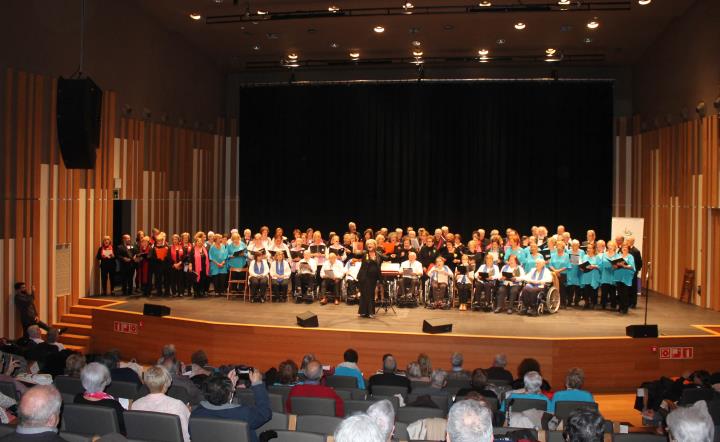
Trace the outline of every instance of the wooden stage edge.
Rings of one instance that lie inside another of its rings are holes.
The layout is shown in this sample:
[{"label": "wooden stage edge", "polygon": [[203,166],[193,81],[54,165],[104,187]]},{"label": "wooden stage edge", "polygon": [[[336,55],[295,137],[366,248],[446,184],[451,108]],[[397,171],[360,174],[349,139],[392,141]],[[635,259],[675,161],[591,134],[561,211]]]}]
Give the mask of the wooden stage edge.
[{"label": "wooden stage edge", "polygon": [[[124,301],[117,301],[92,311],[93,329],[90,350],[96,353],[118,348],[125,358],[134,358],[145,364],[155,363],[163,345],[171,343],[177,347],[180,360],[189,362],[191,353],[201,348],[208,354],[210,363],[216,366],[231,363],[252,365],[264,371],[286,359],[300,360],[305,353],[314,353],[321,362],[332,365],[342,362],[342,354],[348,348],[355,348],[360,356],[359,366],[367,376],[380,368],[383,353],[393,353],[402,369],[420,353],[429,354],[435,368],[448,368],[451,352],[463,352],[466,368],[489,367],[496,353],[505,353],[508,359],[508,369],[513,372],[522,358],[533,357],[541,363],[542,373],[555,389],[563,387],[565,374],[571,367],[582,367],[586,375],[586,388],[597,393],[632,392],[641,382],[657,378],[662,375],[679,375],[686,370],[708,369],[714,371],[720,367],[720,334],[716,325],[695,325],[704,335],[663,336],[658,338],[632,339],[624,336],[548,338],[451,334],[430,335],[421,333],[296,327],[216,322],[170,316],[160,317],[145,316],[138,312],[112,309]],[[661,359],[663,347],[692,347],[692,359]]]}]

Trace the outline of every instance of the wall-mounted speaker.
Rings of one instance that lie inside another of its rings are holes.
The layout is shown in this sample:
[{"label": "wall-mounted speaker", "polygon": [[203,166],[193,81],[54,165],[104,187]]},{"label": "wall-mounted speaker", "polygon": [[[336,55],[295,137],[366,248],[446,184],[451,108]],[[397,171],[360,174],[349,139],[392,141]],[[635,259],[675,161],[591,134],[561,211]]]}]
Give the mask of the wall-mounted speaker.
[{"label": "wall-mounted speaker", "polygon": [[102,91],[90,78],[72,79],[65,79],[61,77],[58,81],[57,92],[56,116],[58,140],[64,163],[67,169],[90,169],[95,167],[96,149],[99,145],[102,102]]}]

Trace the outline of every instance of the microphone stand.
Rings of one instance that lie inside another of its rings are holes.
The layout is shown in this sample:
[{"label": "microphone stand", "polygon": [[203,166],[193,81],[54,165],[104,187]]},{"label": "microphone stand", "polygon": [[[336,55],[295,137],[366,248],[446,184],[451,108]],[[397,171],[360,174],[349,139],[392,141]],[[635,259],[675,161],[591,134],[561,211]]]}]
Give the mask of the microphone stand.
[{"label": "microphone stand", "polygon": [[648,310],[649,296],[649,283],[651,271],[652,262],[647,262],[647,269],[645,277],[644,286],[645,295],[646,299],[645,304],[644,321],[644,325],[647,325]]}]

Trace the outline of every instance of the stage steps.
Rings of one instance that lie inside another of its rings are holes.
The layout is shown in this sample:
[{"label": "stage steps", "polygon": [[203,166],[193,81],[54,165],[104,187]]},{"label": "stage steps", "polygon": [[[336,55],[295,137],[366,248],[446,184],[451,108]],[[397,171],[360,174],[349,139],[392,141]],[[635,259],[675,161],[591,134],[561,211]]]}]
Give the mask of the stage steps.
[{"label": "stage steps", "polygon": [[61,315],[60,321],[51,325],[56,328],[67,328],[66,332],[60,336],[59,341],[64,344],[67,349],[84,353],[89,352],[92,332],[92,310],[117,302],[111,299],[85,298],[80,298],[77,304],[70,307],[70,313]]}]

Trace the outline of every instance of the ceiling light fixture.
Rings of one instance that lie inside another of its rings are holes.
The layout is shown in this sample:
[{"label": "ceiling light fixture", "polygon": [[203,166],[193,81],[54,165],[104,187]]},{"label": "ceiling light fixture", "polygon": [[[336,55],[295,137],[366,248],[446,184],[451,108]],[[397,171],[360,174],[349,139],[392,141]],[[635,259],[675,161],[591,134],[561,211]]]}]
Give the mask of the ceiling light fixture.
[{"label": "ceiling light fixture", "polygon": [[196,21],[201,19],[202,17],[202,15],[198,13],[190,13],[189,16],[191,19],[196,20]]},{"label": "ceiling light fixture", "polygon": [[552,48],[548,48],[546,51],[544,60],[547,62],[557,62],[562,60],[563,56],[562,52],[556,49]]},{"label": "ceiling light fixture", "polygon": [[483,56],[487,56],[489,54],[489,50],[487,49],[481,49],[478,51],[478,55]]},{"label": "ceiling light fixture", "polygon": [[422,49],[413,49],[412,54],[415,57],[422,57],[424,52],[423,51]]},{"label": "ceiling light fixture", "polygon": [[332,5],[328,7],[328,11],[332,13],[334,13],[339,12],[340,8],[339,7],[335,5]]},{"label": "ceiling light fixture", "polygon": [[360,58],[360,54],[359,51],[351,51],[349,54],[350,58],[354,60],[358,60]]},{"label": "ceiling light fixture", "polygon": [[644,6],[648,5],[653,1],[651,0],[638,0],[638,4],[642,6]]},{"label": "ceiling light fixture", "polygon": [[592,43],[593,39],[590,37],[585,37],[583,41],[584,41],[584,43],[588,44]]},{"label": "ceiling light fixture", "polygon": [[549,48],[545,50],[546,55],[550,56],[555,55],[556,51],[557,50],[553,48]]},{"label": "ceiling light fixture", "polygon": [[500,38],[496,40],[496,44],[500,45],[504,45],[506,42],[506,40],[502,38]]},{"label": "ceiling light fixture", "polygon": [[405,13],[409,14],[413,13],[410,11],[414,8],[414,4],[412,2],[406,1],[408,2],[403,3],[402,7],[405,11]]},{"label": "ceiling light fixture", "polygon": [[597,17],[594,18],[586,24],[586,26],[587,28],[592,30],[597,29],[600,25],[600,24]]},{"label": "ceiling light fixture", "polygon": [[479,8],[480,7],[488,7],[492,6],[492,3],[489,1],[482,1],[478,3]]},{"label": "ceiling light fixture", "polygon": [[421,42],[416,40],[411,42],[412,46],[416,47],[420,47],[421,46]]},{"label": "ceiling light fixture", "polygon": [[380,25],[373,27],[374,32],[379,34],[384,32],[385,30],[386,29],[382,26],[378,26]]},{"label": "ceiling light fixture", "polygon": [[257,10],[257,15],[267,15],[268,13],[268,11],[264,10]]},{"label": "ceiling light fixture", "polygon": [[287,59],[293,61],[299,60],[297,59],[299,58],[298,55],[296,53],[290,53],[287,55]]},{"label": "ceiling light fixture", "polygon": [[252,49],[256,51],[260,50],[260,45],[256,44],[257,45],[254,45]]},{"label": "ceiling light fixture", "polygon": [[559,0],[558,3],[558,5],[565,6],[567,6],[571,4],[571,0]]},{"label": "ceiling light fixture", "polygon": [[517,22],[514,26],[515,29],[518,30],[523,30],[526,28],[526,24],[523,22]]},{"label": "ceiling light fixture", "polygon": [[330,45],[331,48],[337,48],[339,47],[338,43],[334,42],[331,42]]}]

